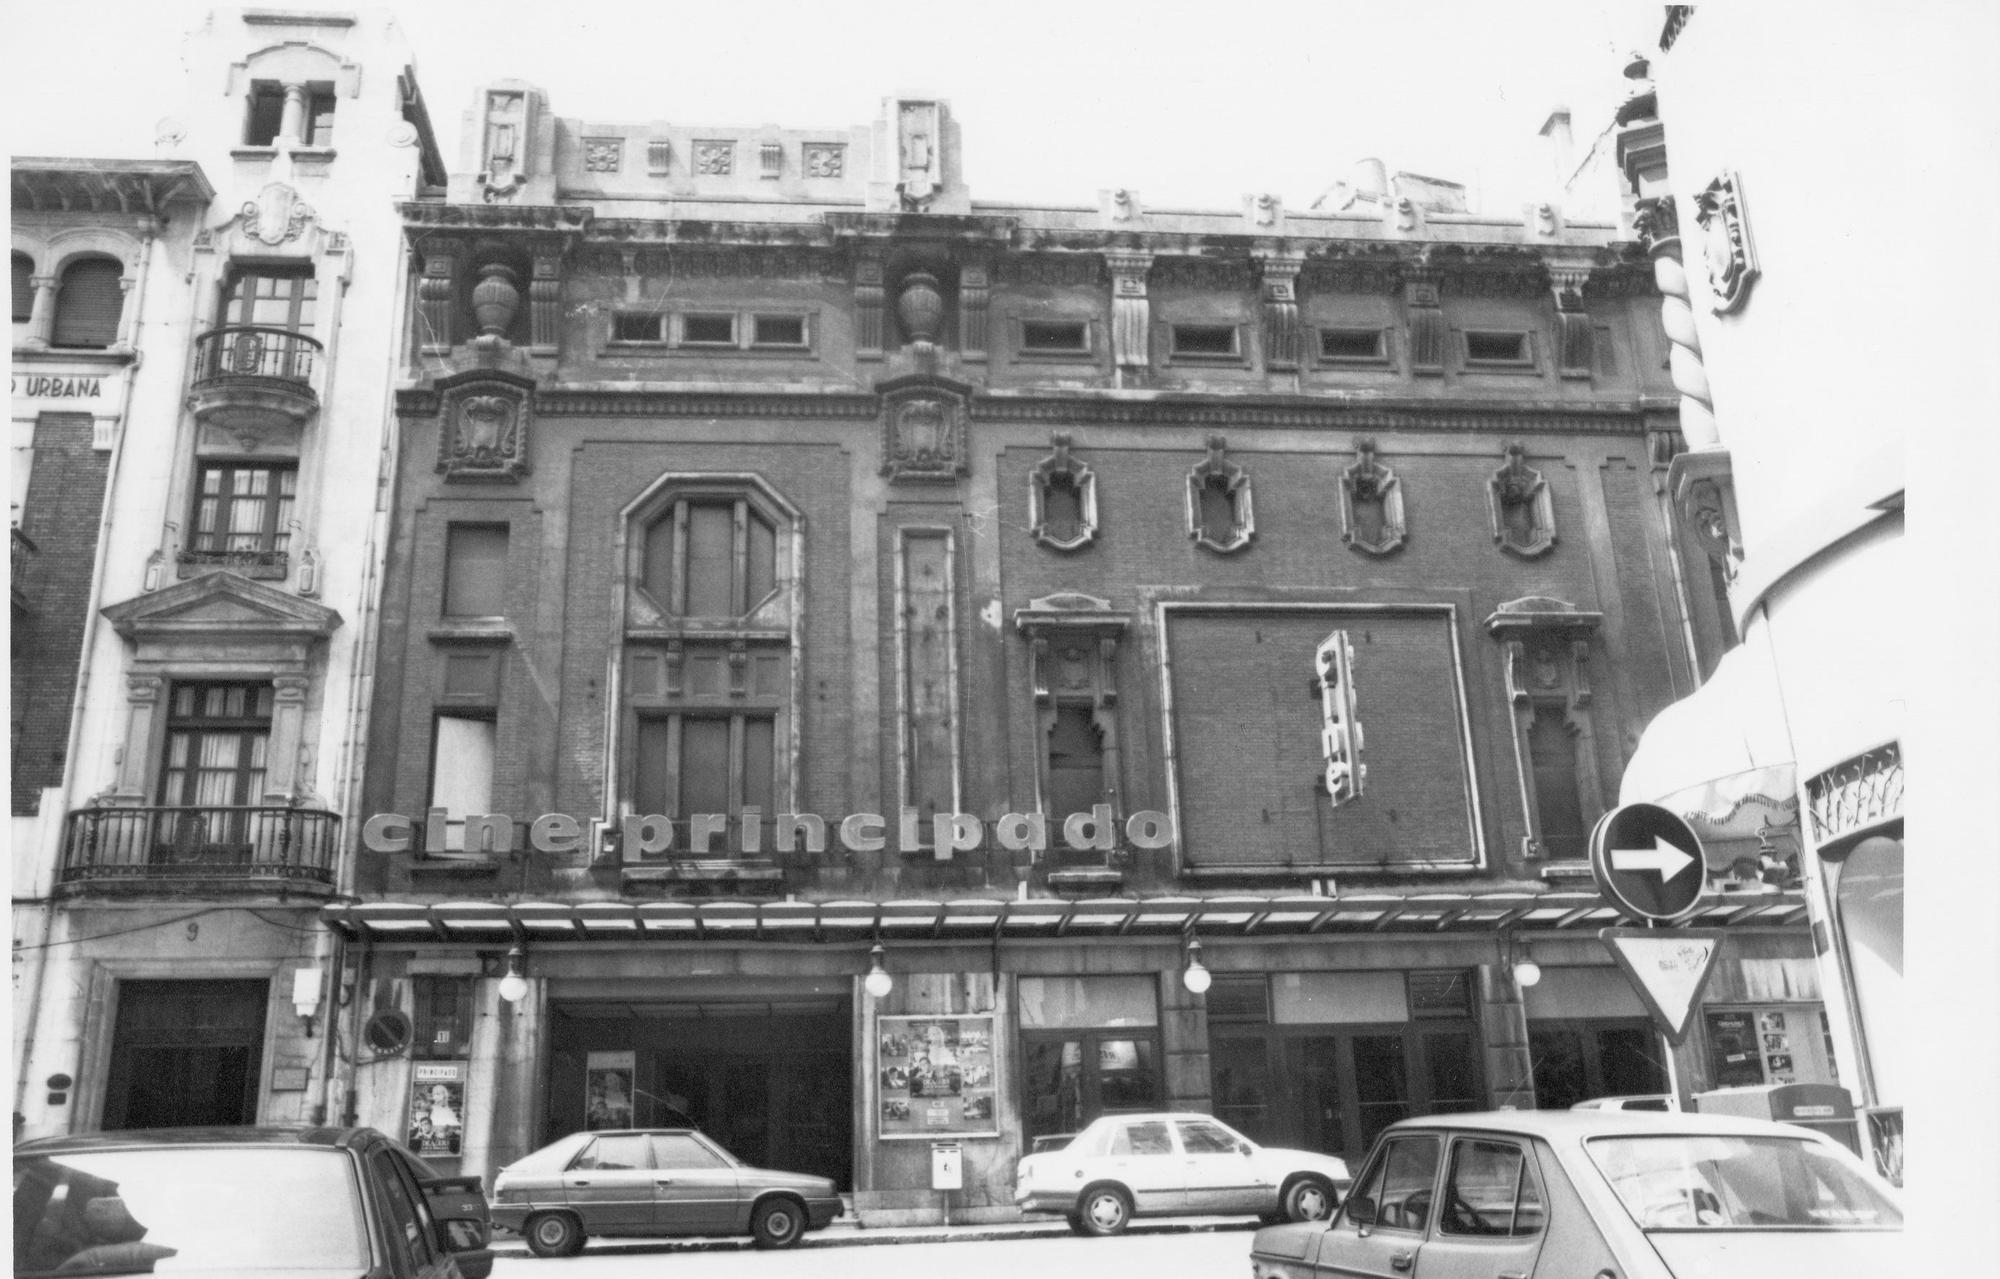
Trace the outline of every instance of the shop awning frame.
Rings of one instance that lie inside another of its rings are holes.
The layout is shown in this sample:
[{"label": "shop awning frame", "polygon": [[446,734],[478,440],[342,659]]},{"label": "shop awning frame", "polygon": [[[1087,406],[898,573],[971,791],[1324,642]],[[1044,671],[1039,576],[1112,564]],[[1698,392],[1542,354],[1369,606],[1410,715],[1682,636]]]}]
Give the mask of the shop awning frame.
[{"label": "shop awning frame", "polygon": [[[872,940],[949,941],[1170,937],[1191,930],[1203,936],[1327,936],[1393,933],[1490,934],[1501,932],[1591,932],[1600,927],[1644,925],[1590,891],[1299,895],[1004,900],[990,899],[801,902],[679,901],[352,903],[323,906],[320,919],[349,940],[381,945],[492,945],[543,942],[853,943]],[[1710,893],[1686,922],[1687,927],[1783,926],[1803,922],[1807,909],[1802,892]]]}]

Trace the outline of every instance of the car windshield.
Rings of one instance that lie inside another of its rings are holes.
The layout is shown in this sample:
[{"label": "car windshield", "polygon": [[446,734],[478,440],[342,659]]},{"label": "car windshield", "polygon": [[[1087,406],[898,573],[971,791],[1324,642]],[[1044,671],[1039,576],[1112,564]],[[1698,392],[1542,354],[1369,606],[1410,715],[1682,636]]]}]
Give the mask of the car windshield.
[{"label": "car windshield", "polygon": [[1596,1138],[1586,1142],[1586,1151],[1638,1225],[1645,1231],[1808,1230],[1869,1230],[1902,1228],[1902,1215],[1894,1202],[1828,1148],[1813,1140],[1771,1136],[1661,1134]]},{"label": "car windshield", "polygon": [[367,1269],[371,1263],[358,1187],[349,1156],[335,1149],[162,1146],[153,1148],[16,1156],[14,1167],[14,1273],[19,1276],[87,1273],[111,1275],[182,1271],[265,1273],[298,1267]]}]

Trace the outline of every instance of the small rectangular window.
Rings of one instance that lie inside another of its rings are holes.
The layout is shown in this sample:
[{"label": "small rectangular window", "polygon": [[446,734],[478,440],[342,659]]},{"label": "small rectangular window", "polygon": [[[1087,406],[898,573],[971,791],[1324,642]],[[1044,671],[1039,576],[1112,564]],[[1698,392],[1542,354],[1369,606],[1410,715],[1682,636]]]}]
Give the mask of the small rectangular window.
[{"label": "small rectangular window", "polygon": [[446,561],[443,615],[447,617],[496,617],[504,615],[508,530],[506,526],[454,524],[447,529]]},{"label": "small rectangular window", "polygon": [[1464,334],[1466,358],[1468,365],[1492,365],[1523,366],[1530,363],[1528,335],[1524,332],[1469,331]]},{"label": "small rectangular window", "polygon": [[1471,988],[1468,973],[1464,970],[1418,971],[1408,973],[1408,998],[1412,1018],[1466,1017],[1472,1015]]},{"label": "small rectangular window", "polygon": [[1176,324],[1171,326],[1172,355],[1180,356],[1235,357],[1238,353],[1238,330],[1234,325],[1198,325]]},{"label": "small rectangular window", "polygon": [[751,343],[753,347],[777,347],[800,348],[806,346],[806,325],[804,317],[785,315],[757,315],[752,317],[752,330]]},{"label": "small rectangular window", "polygon": [[687,314],[682,317],[682,343],[686,345],[734,345],[736,340],[735,333],[735,316],[731,314],[712,314]]},{"label": "small rectangular window", "polygon": [[244,140],[247,146],[266,147],[275,145],[282,124],[284,97],[282,86],[273,82],[255,82],[251,87]]},{"label": "small rectangular window", "polygon": [[1089,350],[1087,322],[1082,321],[1022,320],[1021,349],[1026,352],[1061,353],[1085,352]]},{"label": "small rectangular window", "polygon": [[1319,330],[1321,359],[1330,361],[1381,362],[1386,359],[1386,354],[1383,330],[1370,328],[1323,328]]},{"label": "small rectangular window", "polygon": [[614,315],[612,340],[622,342],[657,342],[661,340],[661,315],[646,313],[620,313]]},{"label": "small rectangular window", "polygon": [[465,1055],[469,1048],[472,1007],[468,979],[449,976],[417,976],[411,980],[414,1009],[411,1056],[423,1058],[455,1058]]},{"label": "small rectangular window", "polygon": [[304,129],[305,136],[302,140],[308,147],[327,148],[333,146],[333,131],[336,101],[336,96],[331,90],[316,90],[308,94],[306,102],[307,111]]}]

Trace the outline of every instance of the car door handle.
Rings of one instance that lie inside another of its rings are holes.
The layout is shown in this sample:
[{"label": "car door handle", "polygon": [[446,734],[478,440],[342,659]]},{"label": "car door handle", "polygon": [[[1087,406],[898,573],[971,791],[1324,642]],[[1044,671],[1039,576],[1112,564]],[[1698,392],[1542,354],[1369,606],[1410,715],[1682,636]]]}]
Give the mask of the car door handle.
[{"label": "car door handle", "polygon": [[663,1186],[668,1186],[674,1184],[674,1179],[670,1177],[662,1177],[656,1179],[656,1184]]},{"label": "car door handle", "polygon": [[1391,1254],[1389,1261],[1393,1269],[1399,1271],[1407,1271],[1411,1269],[1414,1259],[1414,1252],[1401,1251]]},{"label": "car door handle", "polygon": [[587,1180],[576,1180],[571,1183],[573,1186],[585,1187],[593,1184]]}]

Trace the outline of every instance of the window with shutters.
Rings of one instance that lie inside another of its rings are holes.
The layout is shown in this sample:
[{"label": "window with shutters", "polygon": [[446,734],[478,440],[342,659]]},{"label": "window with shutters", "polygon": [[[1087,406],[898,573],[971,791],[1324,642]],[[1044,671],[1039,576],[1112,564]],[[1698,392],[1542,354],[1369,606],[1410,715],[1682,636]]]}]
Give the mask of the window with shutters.
[{"label": "window with shutters", "polygon": [[317,282],[310,265],[273,265],[253,264],[238,268],[231,276],[224,298],[223,323],[228,326],[255,326],[282,329],[290,332],[310,334],[314,328]]},{"label": "window with shutters", "polygon": [[109,257],[87,257],[71,263],[63,272],[58,286],[51,346],[66,348],[104,349],[117,342],[123,305],[122,266]]},{"label": "window with shutters", "polygon": [[238,461],[206,463],[199,468],[188,542],[179,557],[182,576],[202,565],[230,567],[254,578],[284,578],[289,568],[288,552],[297,485],[297,470],[291,466],[257,465]]},{"label": "window with shutters", "polygon": [[27,323],[32,317],[34,291],[32,258],[25,254],[16,251],[12,256],[12,323]]},{"label": "window with shutters", "polygon": [[241,806],[258,804],[262,798],[274,703],[274,687],[266,683],[191,682],[174,685],[169,698],[166,751],[161,775],[160,801],[163,806]]},{"label": "window with shutters", "polygon": [[[676,823],[673,847],[690,856],[721,856],[748,848],[754,851],[764,843],[746,825],[762,825],[774,812],[776,713],[717,714],[692,712],[641,716],[638,726],[634,796],[639,812],[668,815]],[[720,816],[726,823],[706,838],[690,822],[697,815]]]},{"label": "window with shutters", "polygon": [[746,615],[771,595],[777,580],[777,536],[773,519],[743,496],[693,495],[679,499],[646,529],[643,586],[670,615],[693,619],[734,619]]},{"label": "window with shutters", "polygon": [[446,810],[445,848],[424,850],[431,855],[468,852],[478,854],[501,850],[479,823],[471,823],[478,831],[468,840],[468,816],[493,814],[493,786],[497,745],[497,722],[491,709],[453,710],[438,713],[435,718],[429,807]]}]

